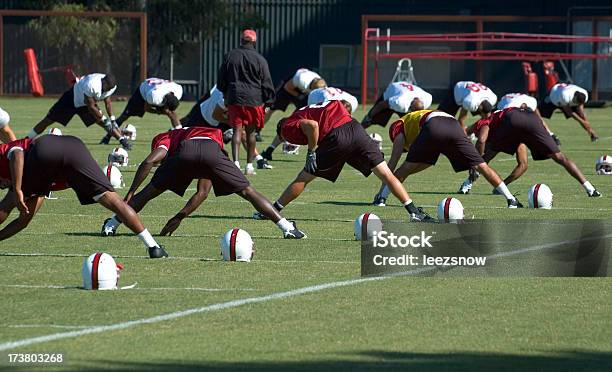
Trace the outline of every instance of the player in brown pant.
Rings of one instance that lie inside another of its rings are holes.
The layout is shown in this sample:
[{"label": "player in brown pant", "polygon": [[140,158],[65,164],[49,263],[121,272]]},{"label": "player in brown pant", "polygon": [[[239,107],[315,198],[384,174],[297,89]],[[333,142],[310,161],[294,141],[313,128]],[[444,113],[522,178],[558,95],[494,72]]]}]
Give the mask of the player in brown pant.
[{"label": "player in brown pant", "polygon": [[81,140],[72,136],[62,136],[46,135],[32,141],[28,138],[16,141],[0,146],[0,187],[12,187],[0,204],[0,223],[4,222],[15,207],[19,209],[20,215],[0,231],[0,240],[6,239],[25,229],[44,202],[44,197],[52,190],[67,188],[73,189],[82,205],[98,203],[121,216],[126,221],[129,228],[143,241],[151,258],[160,258],[168,255],[144,227],[135,211],[125,203],[115,191]]}]

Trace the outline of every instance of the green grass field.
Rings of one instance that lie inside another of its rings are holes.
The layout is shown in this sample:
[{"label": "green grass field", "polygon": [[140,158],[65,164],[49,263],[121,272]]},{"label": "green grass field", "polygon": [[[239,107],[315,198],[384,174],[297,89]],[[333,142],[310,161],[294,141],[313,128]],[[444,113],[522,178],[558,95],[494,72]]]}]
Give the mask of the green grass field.
[{"label": "green grass field", "polygon": [[[251,220],[252,206],[235,195],[216,199],[213,195],[170,237],[158,238],[173,258],[149,261],[140,242],[122,226],[117,237],[103,238],[97,234],[109,212],[99,206],[80,206],[72,190],[55,193],[59,200],[48,200],[27,230],[0,244],[0,350],[0,369],[30,368],[72,370],[126,369],[153,371],[205,369],[226,370],[430,370],[544,370],[549,371],[612,370],[612,283],[611,279],[559,278],[395,278],[379,281],[351,281],[360,277],[359,244],[353,240],[353,219],[367,210],[387,219],[407,219],[399,201],[390,198],[388,208],[377,208],[369,205],[379,185],[374,176],[366,179],[347,166],[336,184],[317,179],[284,213],[310,236],[304,241],[285,241],[274,223]],[[526,174],[509,188],[525,203],[528,186],[541,181],[550,186],[556,196],[554,210],[507,210],[502,196],[491,196],[491,187],[480,179],[469,196],[459,196],[469,217],[497,219],[580,218],[612,218],[612,177],[595,177],[594,166],[597,156],[612,152],[612,109],[590,109],[587,114],[602,139],[594,145],[575,121],[567,121],[558,113],[548,122],[563,142],[562,149],[605,196],[599,199],[587,198],[581,186],[552,161],[532,162]],[[438,201],[454,194],[466,174],[454,174],[447,160],[442,157],[438,165],[408,179],[405,185],[416,203],[434,215]],[[138,283],[138,289],[106,292],[80,291],[82,259],[96,251],[109,252],[125,265],[120,285]],[[250,181],[260,191],[273,201],[303,166],[304,154],[288,156],[276,151],[273,170],[260,170]],[[219,260],[219,237],[234,226],[248,230],[256,243],[256,255],[252,263],[227,263]],[[0,106],[10,112],[17,135],[24,136],[54,102],[50,99],[0,99]],[[129,185],[138,164],[148,152],[153,135],[168,128],[167,119],[150,115],[130,121],[138,127],[138,138],[123,177]],[[156,234],[190,196],[195,183],[184,199],[167,192],[148,205],[140,214],[145,225]],[[77,117],[62,131],[82,138],[102,166],[112,146],[97,145],[103,130],[96,127],[86,129]],[[9,365],[8,353],[63,353],[65,361],[62,365]],[[6,349],[5,343],[76,331],[75,336]],[[169,319],[130,326],[124,323],[192,309],[199,311]],[[502,154],[491,163],[504,177],[515,164],[511,156]],[[117,326],[92,335],[80,332],[100,326]],[[266,126],[264,144],[271,141],[276,125]],[[377,126],[384,139],[384,152],[390,154],[387,131]],[[187,113],[192,102],[183,102],[179,113]],[[125,103],[115,102],[115,111],[119,113]],[[255,299],[234,304],[229,301]]]}]

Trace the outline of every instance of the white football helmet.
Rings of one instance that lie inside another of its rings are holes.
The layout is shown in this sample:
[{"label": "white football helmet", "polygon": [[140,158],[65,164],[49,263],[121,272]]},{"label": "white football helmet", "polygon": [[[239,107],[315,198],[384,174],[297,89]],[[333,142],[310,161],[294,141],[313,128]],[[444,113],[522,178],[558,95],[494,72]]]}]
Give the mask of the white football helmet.
[{"label": "white football helmet", "polygon": [[129,156],[128,152],[124,149],[120,147],[117,147],[112,150],[108,156],[108,163],[117,166],[127,166],[129,162]]},{"label": "white football helmet", "polygon": [[62,136],[62,131],[58,128],[51,128],[50,130],[49,128],[48,134],[52,135],[61,136]]},{"label": "white football helmet", "polygon": [[462,203],[458,199],[451,197],[447,197],[442,200],[438,205],[437,213],[439,221],[444,222],[455,222],[464,219],[464,209]]},{"label": "white football helmet", "polygon": [[291,143],[285,141],[283,144],[283,152],[284,154],[297,155],[299,154],[300,145],[291,144]]},{"label": "white football helmet", "polygon": [[106,253],[97,252],[91,255],[83,262],[82,268],[83,288],[90,290],[110,290],[117,289],[118,282],[120,275],[120,270],[124,268],[119,264],[116,263],[112,256]]},{"label": "white football helmet", "polygon": [[104,173],[109,180],[111,184],[114,188],[119,189],[123,188],[124,184],[122,175],[120,170],[115,166],[111,164],[110,164],[102,168]]},{"label": "white football helmet", "polygon": [[254,244],[249,233],[241,229],[234,228],[226,233],[221,239],[221,253],[224,261],[235,261],[250,262],[254,253]]},{"label": "white football helmet", "polygon": [[355,96],[354,96],[347,92],[342,92],[341,97],[340,99],[348,102],[351,106],[351,113],[353,113],[357,110],[358,106],[358,101]]},{"label": "white football helmet", "polygon": [[599,175],[612,175],[612,157],[611,157],[607,155],[602,155],[604,156],[599,157],[596,163],[596,174]]},{"label": "white football helmet", "polygon": [[136,139],[137,133],[135,125],[129,124],[124,128],[122,130],[122,135],[132,141],[135,141]]},{"label": "white football helmet", "polygon": [[378,216],[372,213],[364,213],[357,218],[354,223],[354,232],[355,240],[361,241],[362,240],[371,240],[375,232],[378,232],[383,230],[382,222]]},{"label": "white football helmet", "polygon": [[382,150],[382,142],[383,140],[382,136],[377,133],[371,133],[370,135],[369,133],[370,138],[377,143],[379,150],[383,151]]},{"label": "white football helmet", "polygon": [[553,205],[553,193],[547,185],[543,184],[534,184],[528,191],[528,204],[529,208],[551,209]]}]

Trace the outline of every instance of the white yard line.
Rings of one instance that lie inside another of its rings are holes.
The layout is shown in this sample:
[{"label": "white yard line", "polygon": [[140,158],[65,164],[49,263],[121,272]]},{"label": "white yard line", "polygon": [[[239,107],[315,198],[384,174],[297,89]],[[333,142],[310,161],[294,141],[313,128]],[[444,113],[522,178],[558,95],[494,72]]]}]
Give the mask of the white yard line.
[{"label": "white yard line", "polygon": [[[64,339],[81,337],[87,335],[126,329],[145,324],[151,324],[181,318],[195,314],[204,313],[239,307],[244,305],[261,303],[298,296],[330,289],[356,285],[369,282],[382,281],[401,276],[410,276],[426,272],[437,270],[437,267],[427,267],[379,277],[369,277],[332,282],[285,291],[262,296],[253,297],[208,305],[206,306],[169,313],[147,318],[143,318],[109,325],[97,326],[79,330],[57,333],[7,342],[0,344],[0,351],[10,350],[21,347]],[[533,246],[487,256],[488,259],[502,258],[535,251],[545,250],[569,244],[596,239],[588,238],[586,239],[578,239]],[[612,234],[608,234],[602,238],[611,238]]]}]

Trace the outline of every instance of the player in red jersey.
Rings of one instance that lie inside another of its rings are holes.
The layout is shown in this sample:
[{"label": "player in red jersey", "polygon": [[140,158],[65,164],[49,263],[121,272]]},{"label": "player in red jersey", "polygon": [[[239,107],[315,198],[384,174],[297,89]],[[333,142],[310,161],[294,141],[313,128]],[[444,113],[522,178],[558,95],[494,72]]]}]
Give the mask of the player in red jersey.
[{"label": "player in red jersey", "polygon": [[517,166],[504,182],[509,183],[519,178],[527,169],[527,147],[531,152],[534,161],[549,159],[549,158],[565,168],[567,172],[581,184],[589,197],[600,197],[601,193],[587,180],[576,164],[563,154],[542,123],[541,118],[531,110],[514,108],[495,111],[489,118],[479,120],[468,129],[468,133],[477,134],[479,150],[484,154],[483,158],[488,163],[501,151],[512,155],[517,154]]},{"label": "player in red jersey", "polygon": [[[224,150],[221,130],[207,127],[177,129],[159,134],[152,140],[152,151],[139,167],[125,200],[137,211],[142,210],[147,203],[165,191],[170,190],[182,197],[193,179],[199,179],[197,193],[192,197],[184,208],[168,222],[162,231],[162,234],[171,234],[185,217],[199,206],[204,200],[212,187],[217,197],[235,193],[247,200],[259,211],[275,222],[282,231],[285,239],[300,239],[306,235],[297,229],[294,223],[289,222],[278,213],[267,199],[251,186],[247,179],[228,157]],[[105,220],[101,232],[103,236],[114,235],[122,220],[116,216]],[[150,182],[141,192],[136,192],[149,173],[153,166],[161,163]]]},{"label": "player in red jersey", "polygon": [[[401,184],[388,167],[378,146],[368,135],[359,122],[352,118],[350,114],[350,102],[334,100],[308,106],[295,111],[291,116],[280,121],[277,128],[277,134],[291,143],[303,145],[308,145],[308,149],[305,167],[274,204],[275,208],[280,211],[303,192],[307,184],[319,176],[335,183],[345,163],[358,170],[366,177],[373,173],[389,186],[394,195],[403,203],[413,221],[434,221],[422,209],[416,207]],[[265,219],[261,214],[255,213],[254,219]]]},{"label": "player in red jersey", "polygon": [[44,197],[51,191],[70,187],[74,190],[82,205],[98,203],[120,216],[132,231],[138,235],[145,245],[151,258],[158,258],[168,256],[165,251],[144,227],[135,211],[126,204],[115,191],[81,140],[72,136],[63,136],[45,135],[33,140],[27,138],[0,145],[0,187],[5,188],[10,186],[12,188],[0,203],[0,223],[4,222],[15,207],[20,211],[20,215],[0,231],[0,240],[6,239],[25,229],[44,202]]}]

